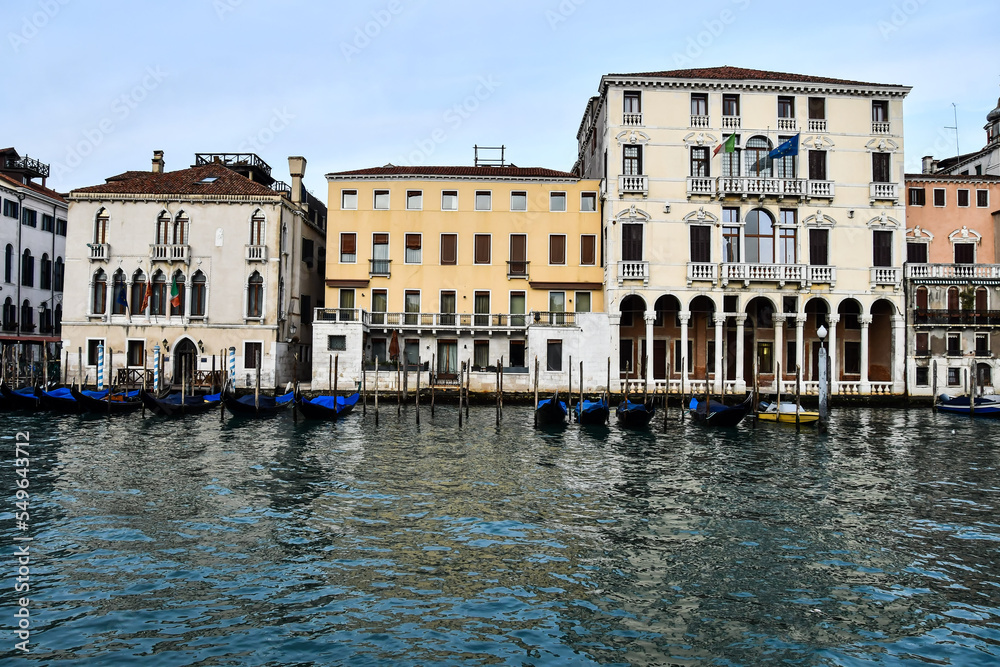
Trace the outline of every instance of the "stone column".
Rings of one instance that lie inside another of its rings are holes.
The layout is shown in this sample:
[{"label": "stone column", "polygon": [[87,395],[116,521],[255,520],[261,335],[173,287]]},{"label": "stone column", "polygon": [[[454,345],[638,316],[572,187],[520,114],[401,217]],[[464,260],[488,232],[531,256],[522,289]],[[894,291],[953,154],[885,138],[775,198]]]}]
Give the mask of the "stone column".
[{"label": "stone column", "polygon": [[905,387],[905,373],[906,369],[905,350],[906,340],[905,321],[903,317],[895,314],[891,319],[893,330],[893,358],[891,367],[893,386],[892,390],[894,394],[902,394]]},{"label": "stone column", "polygon": [[784,344],[783,335],[783,328],[786,317],[785,314],[777,313],[773,315],[774,331],[774,348],[773,361],[775,365],[775,390],[778,392],[780,400],[781,386],[781,375],[787,371],[782,363],[784,356],[783,348]]},{"label": "stone column", "polygon": [[621,392],[621,386],[620,378],[621,374],[620,363],[620,328],[621,312],[609,313],[609,329],[611,338],[609,347],[611,375],[610,384],[608,388],[609,395],[614,389],[617,384],[617,391]]},{"label": "stone column", "polygon": [[678,316],[681,323],[681,364],[682,382],[687,392],[691,386],[689,385],[688,366],[689,361],[688,357],[688,325],[691,315],[691,311],[679,311]]},{"label": "stone column", "polygon": [[802,375],[805,376],[804,361],[804,327],[807,317],[805,314],[798,314],[795,316],[796,330],[796,354],[795,363],[798,368],[802,369]]},{"label": "stone column", "polygon": [[[647,310],[645,315],[646,357],[646,365],[644,369],[644,379],[648,391],[652,391],[653,378],[653,374],[652,370],[653,362],[654,323],[656,318],[654,310]],[[642,363],[642,357],[640,356],[639,362]]]},{"label": "stone column", "polygon": [[861,328],[861,368],[859,393],[863,395],[867,395],[871,393],[871,388],[869,378],[869,330],[872,319],[872,315],[864,314],[859,316]]},{"label": "stone column", "polygon": [[839,376],[837,348],[837,325],[840,319],[839,315],[833,314],[828,316],[828,351],[830,370],[830,394],[833,395],[839,393]]},{"label": "stone column", "polygon": [[724,385],[724,375],[722,366],[723,334],[723,325],[725,322],[725,316],[716,315],[714,318],[715,332],[715,350],[714,358],[715,376],[714,378],[715,392],[722,396]]},{"label": "stone column", "polygon": [[745,393],[747,389],[747,383],[745,380],[745,369],[744,365],[745,353],[745,345],[744,341],[745,335],[745,323],[747,316],[745,313],[736,315],[737,329],[735,382],[736,384],[735,391],[738,393]]}]

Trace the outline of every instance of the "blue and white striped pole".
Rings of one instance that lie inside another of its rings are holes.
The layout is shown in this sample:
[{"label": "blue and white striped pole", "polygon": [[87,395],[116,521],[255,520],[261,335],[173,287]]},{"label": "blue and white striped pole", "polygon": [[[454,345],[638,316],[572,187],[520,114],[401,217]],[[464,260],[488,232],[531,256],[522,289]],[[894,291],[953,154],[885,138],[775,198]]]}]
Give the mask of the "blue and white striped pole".
[{"label": "blue and white striped pole", "polygon": [[97,380],[97,390],[102,392],[104,384],[104,359],[105,349],[103,343],[98,345],[98,357]]},{"label": "blue and white striped pole", "polygon": [[234,388],[236,381],[235,377],[236,361],[236,349],[234,346],[229,348],[229,374],[230,380]]},{"label": "blue and white striped pole", "polygon": [[153,349],[154,354],[153,381],[154,391],[159,394],[160,390],[160,345],[155,345]]}]

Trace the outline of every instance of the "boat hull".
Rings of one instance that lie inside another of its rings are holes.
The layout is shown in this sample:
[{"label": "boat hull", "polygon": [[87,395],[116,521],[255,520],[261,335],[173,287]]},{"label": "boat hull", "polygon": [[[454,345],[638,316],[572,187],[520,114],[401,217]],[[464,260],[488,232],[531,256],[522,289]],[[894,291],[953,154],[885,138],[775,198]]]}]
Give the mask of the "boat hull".
[{"label": "boat hull", "polygon": [[1000,418],[1000,402],[992,399],[980,398],[975,398],[974,410],[970,411],[969,396],[959,396],[957,397],[940,401],[937,405],[937,409],[943,412],[967,416],[972,416],[986,418]]},{"label": "boat hull", "polygon": [[593,402],[585,401],[583,408],[578,404],[575,408],[578,423],[586,425],[605,424],[608,420],[610,412],[609,407],[607,402],[602,400]]},{"label": "boat hull", "polygon": [[293,402],[292,393],[277,398],[260,394],[255,400],[253,395],[239,397],[228,391],[221,396],[226,408],[232,415],[240,417],[263,418],[274,416],[288,408]]},{"label": "boat hull", "polygon": [[41,408],[41,404],[33,389],[31,393],[21,393],[28,390],[15,391],[4,382],[0,386],[0,391],[3,397],[3,407],[7,410],[16,410],[35,411]]},{"label": "boat hull", "polygon": [[568,413],[566,403],[552,399],[544,399],[539,401],[535,412],[538,425],[555,425],[564,424]]},{"label": "boat hull", "polygon": [[616,419],[619,425],[625,428],[643,428],[648,426],[655,413],[655,408],[652,404],[634,403],[626,399],[619,404],[616,410]]},{"label": "boat hull", "polygon": [[359,399],[359,394],[356,393],[347,397],[337,397],[336,402],[336,408],[330,407],[314,402],[316,399],[305,399],[300,396],[296,400],[296,407],[304,417],[308,419],[325,420],[331,421],[339,419],[351,413],[355,405]]},{"label": "boat hull", "polygon": [[195,414],[201,414],[219,406],[221,401],[217,399],[207,400],[202,396],[193,396],[185,397],[183,402],[176,400],[164,400],[141,389],[139,396],[142,403],[154,414],[167,417],[178,417]]},{"label": "boat hull", "polygon": [[[796,413],[776,413],[760,412],[756,417],[761,421],[788,424],[796,424]],[[816,412],[800,412],[798,415],[798,424],[815,424],[819,419],[819,414]]]},{"label": "boat hull", "polygon": [[729,406],[713,401],[709,401],[708,405],[703,401],[692,399],[694,404],[690,411],[694,420],[707,426],[728,428],[737,426],[752,409],[752,395],[748,394],[742,403],[737,406]]},{"label": "boat hull", "polygon": [[75,389],[71,389],[72,396],[79,403],[81,412],[97,414],[125,414],[133,412],[142,407],[142,403],[138,398],[132,399],[114,400],[115,397],[110,396],[104,399],[97,399],[81,393]]}]

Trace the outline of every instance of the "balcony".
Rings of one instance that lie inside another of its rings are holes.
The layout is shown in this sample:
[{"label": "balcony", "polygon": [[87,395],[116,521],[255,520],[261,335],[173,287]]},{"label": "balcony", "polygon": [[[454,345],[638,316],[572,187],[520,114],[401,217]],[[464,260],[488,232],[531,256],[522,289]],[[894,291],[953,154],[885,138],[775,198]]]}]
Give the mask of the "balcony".
[{"label": "balcony", "polygon": [[714,196],[716,192],[716,179],[708,177],[687,177],[687,197],[699,195]]},{"label": "balcony", "polygon": [[779,117],[777,120],[777,131],[797,131],[797,123],[795,118],[785,118]]},{"label": "balcony", "polygon": [[709,116],[705,115],[690,115],[690,127],[695,128],[706,128],[710,127]]},{"label": "balcony", "polygon": [[835,191],[835,184],[833,181],[817,180],[809,180],[807,183],[807,192],[809,197],[820,198],[833,198]]},{"label": "balcony", "polygon": [[723,115],[722,118],[722,129],[727,130],[733,130],[741,128],[741,116],[738,115],[734,116],[727,116]]},{"label": "balcony", "polygon": [[1000,278],[1000,265],[994,264],[906,264],[905,269],[905,278],[910,279],[933,279],[956,280],[994,279]]},{"label": "balcony", "polygon": [[827,119],[808,119],[807,123],[807,127],[809,132],[819,132],[826,133],[828,130]]},{"label": "balcony", "polygon": [[704,281],[715,282],[718,275],[718,265],[714,263],[694,262],[688,262],[687,267],[687,283],[690,287],[694,281]]},{"label": "balcony", "polygon": [[973,326],[977,327],[992,326],[1000,326],[1000,310],[960,310],[938,309],[915,309],[913,313],[913,321],[915,325]]},{"label": "balcony", "polygon": [[771,196],[779,198],[788,197],[802,197],[807,193],[806,179],[785,179],[762,177],[719,177],[717,184],[719,196],[732,195],[738,195],[742,197],[756,196],[758,197]]},{"label": "balcony", "polygon": [[267,262],[267,245],[248,245],[245,246],[245,255],[246,261],[253,262]]},{"label": "balcony", "polygon": [[646,261],[624,261],[618,263],[618,282],[620,286],[626,280],[642,280],[644,285],[649,283],[649,263]]},{"label": "balcony", "polygon": [[508,279],[528,279],[529,275],[529,268],[530,262],[526,261],[507,261],[507,275]]},{"label": "balcony", "polygon": [[630,194],[640,194],[644,197],[648,195],[648,176],[644,175],[619,175],[619,195]]},{"label": "balcony", "polygon": [[[361,321],[371,329],[397,330],[496,331],[521,331],[533,321],[531,315],[523,314],[473,313],[427,313],[405,312],[361,312]],[[343,318],[338,321],[348,321]]]},{"label": "balcony", "polygon": [[106,243],[93,243],[88,245],[90,252],[90,261],[108,261],[110,254],[110,245]]},{"label": "balcony", "polygon": [[870,200],[874,201],[879,200],[890,200],[894,202],[898,201],[898,183],[880,183],[872,182],[870,185]]},{"label": "balcony", "polygon": [[810,284],[817,283],[828,284],[832,286],[836,283],[836,267],[832,266],[814,265],[807,266],[808,281]]},{"label": "balcony", "polygon": [[870,267],[870,281],[872,287],[879,286],[891,286],[895,289],[899,289],[902,281],[902,267]]},{"label": "balcony", "polygon": [[387,259],[369,259],[370,267],[370,276],[375,277],[388,277],[392,274],[390,270],[391,264],[391,260]]},{"label": "balcony", "polygon": [[889,121],[872,121],[872,126],[871,133],[874,135],[889,135],[891,132],[891,125]]},{"label": "balcony", "polygon": [[798,264],[760,264],[738,263],[723,263],[722,268],[722,283],[724,287],[730,281],[743,281],[745,286],[749,286],[753,282],[777,282],[780,286],[784,286],[786,282],[799,282],[804,288],[807,278],[808,265]]},{"label": "balcony", "polygon": [[190,256],[190,246],[186,244],[151,244],[149,256],[152,261],[165,261],[169,263],[177,261],[188,264]]},{"label": "balcony", "polygon": [[575,313],[571,312],[557,311],[543,311],[541,312],[535,312],[532,316],[531,323],[537,326],[575,326]]},{"label": "balcony", "polygon": [[643,122],[642,113],[623,112],[623,117],[622,124],[625,126],[642,126]]}]

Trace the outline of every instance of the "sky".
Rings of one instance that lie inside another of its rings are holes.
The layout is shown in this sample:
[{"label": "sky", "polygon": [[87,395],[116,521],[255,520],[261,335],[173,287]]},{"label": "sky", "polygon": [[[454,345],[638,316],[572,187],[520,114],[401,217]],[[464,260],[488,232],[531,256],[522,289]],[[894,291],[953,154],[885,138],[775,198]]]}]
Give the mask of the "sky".
[{"label": "sky", "polygon": [[904,106],[906,171],[919,173],[921,156],[947,157],[956,154],[956,112],[960,150],[967,153],[985,145],[984,119],[1000,98],[1000,59],[996,56],[998,0],[841,0],[836,3],[779,2],[775,0],[705,0],[701,2],[572,0],[505,1],[357,0],[350,2],[242,0],[3,0],[0,15],[4,102],[0,107],[1,144],[52,165],[48,185],[62,192],[97,183],[126,170],[149,170],[153,150],[164,150],[167,170],[190,167],[197,152],[255,152],[272,166],[275,177],[289,182],[287,156],[307,157],[306,187],[326,202],[326,172],[394,164],[472,165],[475,146],[506,146],[507,159],[517,165],[569,170],[576,159],[576,133],[587,99],[597,93],[601,75],[724,65],[913,86]]}]

